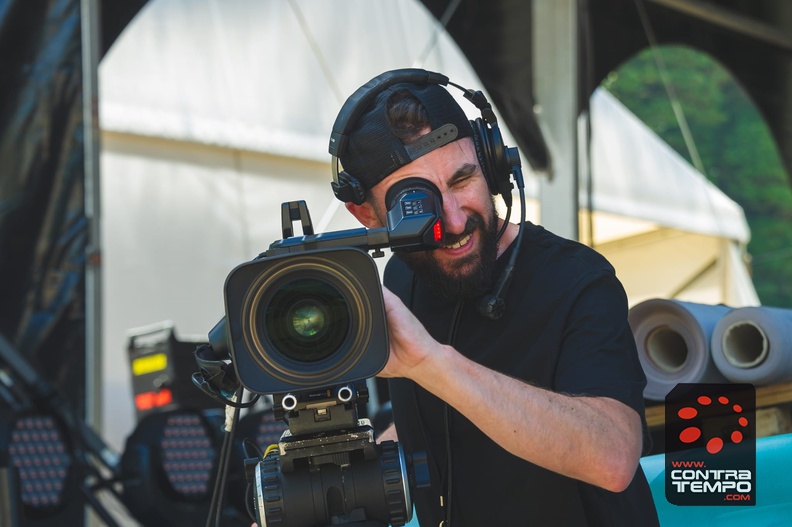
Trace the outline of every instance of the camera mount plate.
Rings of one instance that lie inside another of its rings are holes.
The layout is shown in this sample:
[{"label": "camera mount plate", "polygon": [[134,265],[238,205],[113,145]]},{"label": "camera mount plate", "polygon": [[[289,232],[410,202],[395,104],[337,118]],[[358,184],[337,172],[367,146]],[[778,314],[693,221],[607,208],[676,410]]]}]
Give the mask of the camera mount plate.
[{"label": "camera mount plate", "polygon": [[350,452],[362,451],[364,459],[374,459],[377,455],[375,449],[374,430],[368,419],[358,419],[358,425],[351,429],[327,432],[310,436],[298,435],[292,435],[291,430],[286,430],[278,443],[282,472],[289,472],[293,470],[295,460],[308,459],[310,465],[315,466],[331,463],[341,466],[346,466],[350,464]]}]

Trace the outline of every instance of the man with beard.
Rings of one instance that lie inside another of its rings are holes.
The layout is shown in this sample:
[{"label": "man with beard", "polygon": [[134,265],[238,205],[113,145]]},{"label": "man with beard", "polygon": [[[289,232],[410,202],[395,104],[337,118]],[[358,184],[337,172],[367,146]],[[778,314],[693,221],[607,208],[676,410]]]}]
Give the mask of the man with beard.
[{"label": "man with beard", "polygon": [[493,319],[482,315],[477,307],[480,298],[491,291],[514,249],[520,228],[497,217],[490,183],[481,166],[487,166],[477,129],[446,89],[435,82],[394,82],[379,86],[377,77],[350,97],[335,124],[344,119],[345,134],[338,156],[344,172],[333,188],[352,214],[367,228],[386,226],[386,193],[391,186],[408,178],[423,178],[440,190],[446,235],[443,246],[432,251],[393,255],[386,268],[384,293],[390,340],[390,359],[380,376],[389,377],[395,425],[382,436],[399,440],[407,452],[427,451],[432,487],[413,496],[422,526],[597,525],[658,525],[657,517],[648,485],[638,461],[648,445],[642,395],[645,382],[627,319],[627,298],[609,263],[593,250],[526,222],[503,316]]}]

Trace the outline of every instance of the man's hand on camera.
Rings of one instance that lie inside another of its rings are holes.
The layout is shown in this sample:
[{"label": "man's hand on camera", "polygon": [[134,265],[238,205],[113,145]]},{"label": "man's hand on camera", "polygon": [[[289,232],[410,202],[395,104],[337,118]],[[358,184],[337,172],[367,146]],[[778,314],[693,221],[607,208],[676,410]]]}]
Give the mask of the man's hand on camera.
[{"label": "man's hand on camera", "polygon": [[377,375],[381,377],[404,377],[413,379],[423,362],[433,353],[441,353],[443,345],[435,340],[395,294],[383,287],[384,300],[390,340],[390,354],[386,367]]}]

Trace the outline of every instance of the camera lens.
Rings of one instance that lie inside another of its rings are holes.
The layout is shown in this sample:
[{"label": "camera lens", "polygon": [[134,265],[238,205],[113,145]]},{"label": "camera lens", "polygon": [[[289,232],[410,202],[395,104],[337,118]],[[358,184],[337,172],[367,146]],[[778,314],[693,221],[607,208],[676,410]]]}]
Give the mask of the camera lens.
[{"label": "camera lens", "polygon": [[293,327],[299,337],[306,338],[311,338],[325,331],[327,327],[325,322],[327,322],[323,306],[309,301],[295,308],[292,319]]},{"label": "camera lens", "polygon": [[341,384],[373,376],[384,367],[389,349],[381,289],[377,267],[370,256],[359,249],[342,248],[272,256],[241,265],[229,275],[226,285],[226,304],[229,340],[235,368],[243,385],[255,393],[276,393],[320,388],[335,384]]},{"label": "camera lens", "polygon": [[350,313],[346,300],[336,287],[326,281],[314,278],[301,278],[289,282],[283,285],[274,293],[263,314],[268,336],[275,349],[290,359],[301,362],[316,362],[331,356],[344,342],[347,337],[350,326]]}]

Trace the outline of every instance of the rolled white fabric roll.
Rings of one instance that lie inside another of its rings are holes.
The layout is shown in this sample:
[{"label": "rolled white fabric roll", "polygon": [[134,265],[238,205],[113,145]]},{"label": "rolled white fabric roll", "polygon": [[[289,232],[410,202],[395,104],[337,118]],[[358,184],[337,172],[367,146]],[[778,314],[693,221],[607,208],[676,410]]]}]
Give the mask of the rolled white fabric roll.
[{"label": "rolled white fabric roll", "polygon": [[760,385],[766,385],[792,380],[792,310],[774,307],[745,307],[734,309],[720,320],[713,331],[711,348],[714,362],[719,371],[730,381]]},{"label": "rolled white fabric roll", "polygon": [[650,299],[634,306],[629,310],[628,319],[635,339],[640,361],[647,378],[647,385],[644,391],[644,399],[660,401],[679,383],[703,383],[726,382],[725,378],[715,366],[710,349],[710,338],[717,322],[733,308],[722,305],[708,305],[665,299]]}]

